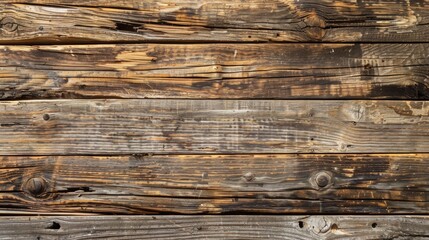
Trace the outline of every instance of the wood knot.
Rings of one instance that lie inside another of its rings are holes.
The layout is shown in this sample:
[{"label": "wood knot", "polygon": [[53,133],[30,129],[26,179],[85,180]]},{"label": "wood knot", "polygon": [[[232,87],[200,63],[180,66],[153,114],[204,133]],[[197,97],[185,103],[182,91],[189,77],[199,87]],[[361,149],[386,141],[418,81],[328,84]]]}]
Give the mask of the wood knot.
[{"label": "wood knot", "polygon": [[327,188],[333,185],[332,175],[333,174],[327,171],[322,171],[315,174],[310,178],[310,182],[313,186],[314,188],[318,189],[318,190]]},{"label": "wood knot", "polygon": [[50,115],[48,114],[43,114],[43,116],[42,116],[45,121],[48,121],[50,119]]},{"label": "wood knot", "polygon": [[247,173],[243,175],[243,178],[248,182],[250,182],[254,180],[255,178],[254,174],[250,172],[247,172]]},{"label": "wood knot", "polygon": [[313,39],[311,40],[316,40],[321,41],[324,37],[326,33],[326,23],[324,19],[317,14],[317,12],[313,11],[310,14],[304,18],[305,27],[305,31],[309,38]]},{"label": "wood knot", "polygon": [[18,24],[17,24],[15,19],[11,17],[5,17],[0,20],[0,27],[3,31],[8,32],[14,32],[18,30]]},{"label": "wood knot", "polygon": [[25,185],[25,190],[32,195],[32,196],[37,197],[41,195],[46,191],[47,187],[46,181],[42,178],[36,177],[28,180]]},{"label": "wood knot", "polygon": [[323,216],[313,216],[306,220],[306,222],[309,230],[311,230],[314,234],[319,235],[323,235],[333,231],[336,231],[338,228],[337,224],[333,222],[330,218]]}]

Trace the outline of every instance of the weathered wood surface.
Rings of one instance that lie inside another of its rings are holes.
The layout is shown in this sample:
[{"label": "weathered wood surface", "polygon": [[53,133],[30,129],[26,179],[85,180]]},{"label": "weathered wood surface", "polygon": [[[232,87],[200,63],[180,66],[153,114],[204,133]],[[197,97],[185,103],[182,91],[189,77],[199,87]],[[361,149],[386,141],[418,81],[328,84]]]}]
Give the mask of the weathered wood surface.
[{"label": "weathered wood surface", "polygon": [[323,155],[319,154],[299,155],[166,155],[108,156],[0,157],[0,214],[75,214],[94,213],[117,214],[168,213],[183,213],[187,214],[204,213],[292,213],[322,214],[331,213],[366,213],[377,214],[392,213],[427,214],[429,209],[429,154],[421,154]]},{"label": "weathered wood surface", "polygon": [[0,102],[0,155],[59,155],[80,154],[101,155],[152,153],[182,153],[186,154],[197,153],[354,153],[382,152],[387,153],[414,152],[426,152],[429,148],[429,105],[423,101],[366,101],[362,100],[344,101],[286,100],[263,100],[259,101],[245,100],[180,100],[130,99],[124,100],[106,99],[104,100],[41,100]]},{"label": "weathered wood surface", "polygon": [[0,218],[0,239],[6,240],[33,239],[147,239],[294,239],[424,239],[429,239],[429,216],[381,216],[377,217],[371,216],[266,216],[260,215],[246,216],[156,216],[122,216],[60,217],[6,217]]},{"label": "weathered wood surface", "polygon": [[1,17],[1,29],[0,42],[8,43],[96,42],[123,41],[209,41],[213,42],[238,41],[269,41],[312,42],[316,41],[337,42],[414,42],[429,41],[429,0],[396,1],[386,0],[351,1],[311,0],[294,1],[290,0],[253,0],[249,1],[233,0],[144,0],[100,0],[96,1],[80,0],[3,0],[0,5]]},{"label": "weathered wood surface", "polygon": [[327,99],[373,98],[394,99],[429,99],[429,44],[229,44],[167,45],[161,44],[146,44],[142,45],[90,45],[68,46],[0,46],[0,99],[77,98],[211,98],[296,99],[300,98]]}]

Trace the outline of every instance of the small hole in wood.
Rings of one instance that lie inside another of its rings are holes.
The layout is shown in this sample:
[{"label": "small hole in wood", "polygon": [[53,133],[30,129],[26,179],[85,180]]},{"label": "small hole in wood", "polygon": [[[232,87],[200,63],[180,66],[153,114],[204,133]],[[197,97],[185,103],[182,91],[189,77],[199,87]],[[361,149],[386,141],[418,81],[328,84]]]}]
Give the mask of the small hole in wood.
[{"label": "small hole in wood", "polygon": [[280,37],[280,33],[277,33],[276,36],[279,37]]},{"label": "small hole in wood", "polygon": [[49,114],[44,114],[43,117],[44,120],[47,121],[51,118],[50,117]]},{"label": "small hole in wood", "polygon": [[377,227],[377,223],[372,223],[371,227],[372,225],[372,228],[376,228]]},{"label": "small hole in wood", "polygon": [[297,222],[299,223],[299,228],[303,228],[304,226],[304,222],[302,221]]},{"label": "small hole in wood", "polygon": [[312,141],[315,139],[312,137],[309,139]]},{"label": "small hole in wood", "polygon": [[333,231],[337,230],[338,228],[337,224],[333,223],[335,224],[332,224],[331,229]]},{"label": "small hole in wood", "polygon": [[253,37],[249,35],[248,38],[252,38]]},{"label": "small hole in wood", "polygon": [[46,228],[47,229],[52,229],[57,230],[61,228],[61,225],[58,223],[54,221],[53,221],[51,225]]},{"label": "small hole in wood", "polygon": [[353,122],[353,125],[357,125],[357,122]]}]

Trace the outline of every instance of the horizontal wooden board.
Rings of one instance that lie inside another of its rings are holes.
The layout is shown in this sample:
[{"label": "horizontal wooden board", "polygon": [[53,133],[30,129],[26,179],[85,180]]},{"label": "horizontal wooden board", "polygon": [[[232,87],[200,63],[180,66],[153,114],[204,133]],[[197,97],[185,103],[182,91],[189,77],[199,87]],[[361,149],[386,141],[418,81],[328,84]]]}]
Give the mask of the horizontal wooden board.
[{"label": "horizontal wooden board", "polygon": [[0,157],[0,214],[78,214],[93,213],[116,214],[171,213],[199,214],[204,213],[268,213],[272,214],[289,213],[324,214],[331,213],[367,213],[376,214],[395,213],[428,214],[429,206],[429,154],[405,154],[393,155],[381,154],[363,155],[335,154],[325,155],[317,154],[301,155],[292,154],[288,155],[151,155],[121,156],[80,156]]},{"label": "horizontal wooden board", "polygon": [[423,216],[338,216],[265,216],[261,215],[247,216],[239,216],[102,216],[80,217],[7,217],[0,218],[0,238],[5,240],[34,239],[163,239],[306,239],[429,239],[429,216]]},{"label": "horizontal wooden board", "polygon": [[374,98],[391,99],[429,99],[429,44],[201,44],[193,45],[146,44],[142,45],[90,45],[68,46],[0,46],[0,99],[81,98],[172,98],[295,99],[309,98],[314,99],[370,99]]},{"label": "horizontal wooden board", "polygon": [[174,153],[196,154],[207,153],[318,153],[427,152],[429,148],[429,105],[423,101],[356,101],[272,100],[152,100],[124,100],[40,100],[0,102],[0,155],[34,155],[105,154]]},{"label": "horizontal wooden board", "polygon": [[235,42],[262,41],[315,42],[319,41],[334,42],[414,42],[429,41],[429,0],[394,1],[388,0],[349,1],[345,0],[336,1],[324,0],[253,0],[249,1],[235,0],[127,0],[99,0],[95,1],[81,0],[2,0],[0,7],[2,13],[0,41],[4,43],[30,43],[74,42],[149,41],[203,41],[220,42],[228,41]]}]

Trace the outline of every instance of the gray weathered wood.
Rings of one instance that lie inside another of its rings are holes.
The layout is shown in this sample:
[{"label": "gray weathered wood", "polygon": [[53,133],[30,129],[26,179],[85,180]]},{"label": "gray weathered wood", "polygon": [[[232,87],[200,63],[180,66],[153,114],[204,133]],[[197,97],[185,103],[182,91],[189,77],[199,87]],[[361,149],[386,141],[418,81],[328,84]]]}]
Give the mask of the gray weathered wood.
[{"label": "gray weathered wood", "polygon": [[78,98],[211,98],[298,99],[302,98],[325,99],[348,99],[352,98],[365,99],[377,98],[390,99],[429,99],[429,58],[429,44],[200,44],[194,45],[145,44],[141,45],[89,45],[67,46],[0,46],[0,99]]},{"label": "gray weathered wood", "polygon": [[286,153],[362,153],[383,152],[388,153],[427,152],[429,148],[429,105],[423,101],[361,101],[265,100],[261,101],[243,100],[116,100],[44,100],[0,102],[0,155],[55,155],[88,154],[93,155],[155,153]]},{"label": "gray weathered wood", "polygon": [[315,0],[251,0],[247,1],[235,0],[106,0],[89,1],[85,0],[2,0],[0,7],[1,14],[0,29],[0,42],[7,43],[96,42],[141,41],[211,41],[215,42],[236,41],[301,41],[352,42],[356,41],[369,42],[427,42],[429,38],[429,0],[394,1],[386,0],[347,1]]},{"label": "gray weathered wood", "polygon": [[6,217],[0,218],[0,240],[39,239],[169,239],[301,239],[420,239],[429,239],[429,217],[425,216],[340,216],[272,216],[254,215],[252,216],[105,216],[83,217]]},{"label": "gray weathered wood", "polygon": [[317,154],[301,155],[256,155],[160,155],[112,156],[0,157],[0,214],[77,214],[94,213],[113,214],[173,213],[234,213],[238,212],[257,213],[316,213],[320,214],[357,213],[368,213],[375,214],[392,213],[427,214],[429,207],[429,154],[384,154],[360,155],[338,154],[323,155]]}]

